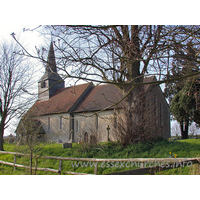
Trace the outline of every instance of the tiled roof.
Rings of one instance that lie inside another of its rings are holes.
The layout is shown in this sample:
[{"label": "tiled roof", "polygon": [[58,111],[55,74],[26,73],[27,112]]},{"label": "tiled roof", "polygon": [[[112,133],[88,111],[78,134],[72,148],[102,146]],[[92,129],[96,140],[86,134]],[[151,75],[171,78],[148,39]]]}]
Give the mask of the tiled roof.
[{"label": "tiled roof", "polygon": [[[34,113],[37,113],[37,115],[46,115],[51,114],[72,112],[76,113],[83,112],[98,111],[104,109],[114,109],[114,107],[109,107],[120,100],[123,96],[119,88],[112,84],[103,84],[98,86],[94,86],[91,82],[86,84],[78,85],[57,90],[57,91],[49,100],[40,102],[38,100],[31,109],[34,109]],[[144,82],[149,82],[154,80],[153,76],[148,78],[145,78]],[[151,85],[145,85],[146,91]],[[118,105],[118,108],[122,107],[122,103]]]},{"label": "tiled roof", "polygon": [[109,107],[110,106],[117,102],[122,98],[122,94],[118,88],[114,85],[108,84],[105,84],[101,85],[94,87],[81,103],[74,111],[75,112],[83,112],[96,111],[104,109],[114,109]]},{"label": "tiled roof", "polygon": [[[119,88],[112,84],[104,84],[102,85],[101,85],[94,87],[81,103],[74,111],[75,112],[81,112],[98,111],[104,109],[112,109],[115,107],[109,107],[116,103],[123,98],[123,96]],[[144,79],[144,82],[147,82],[156,81],[156,77],[152,76]],[[148,85],[145,85],[145,90],[147,91],[151,85],[150,84],[146,84]],[[122,103],[120,103],[117,105],[119,109],[122,105],[123,107],[123,100]]]},{"label": "tiled roof", "polygon": [[38,101],[35,103],[31,109],[34,109],[34,113],[37,113],[37,115],[44,115],[58,113],[69,112],[70,109],[80,97],[85,90],[92,84],[90,83],[86,83],[88,84],[77,85],[73,87],[69,87],[57,90],[57,91],[49,100],[40,102]]}]

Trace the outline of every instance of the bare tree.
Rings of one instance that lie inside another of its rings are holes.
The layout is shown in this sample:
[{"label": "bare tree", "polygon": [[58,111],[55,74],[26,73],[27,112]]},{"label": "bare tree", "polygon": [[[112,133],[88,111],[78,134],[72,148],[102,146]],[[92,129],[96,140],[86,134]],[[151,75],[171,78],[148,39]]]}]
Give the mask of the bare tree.
[{"label": "bare tree", "polygon": [[[34,153],[38,151],[43,147],[39,146],[41,147],[37,146],[43,141],[45,136],[45,132],[42,126],[42,122],[37,119],[37,114],[34,109],[30,110],[24,115],[20,121],[16,130],[18,143],[20,145],[25,145],[29,148],[28,149],[30,156],[30,174],[32,175],[33,156],[33,152]],[[23,152],[25,149],[26,148],[23,148]]]},{"label": "bare tree", "polygon": [[[134,133],[134,124],[145,114],[140,111],[145,111],[145,108],[140,109],[136,109],[136,105],[140,105],[139,99],[145,99],[145,95],[143,85],[145,84],[143,80],[145,76],[153,75],[157,75],[159,81],[151,84],[159,84],[175,80],[162,79],[169,71],[171,59],[177,56],[184,60],[192,59],[199,65],[199,52],[196,52],[194,59],[186,54],[188,40],[195,46],[199,48],[199,26],[172,26],[153,25],[146,26],[130,25],[82,25],[58,26],[44,26],[44,34],[52,36],[56,47],[57,65],[63,73],[64,77],[70,77],[79,80],[93,81],[100,83],[107,83],[114,84],[121,89],[124,98],[126,110],[125,121],[124,127],[127,132]],[[198,73],[186,75],[175,79],[180,79],[198,74]],[[43,60],[43,55],[39,55]],[[133,111],[138,110],[138,112]]]},{"label": "bare tree", "polygon": [[33,77],[33,69],[24,57],[19,55],[20,52],[19,47],[12,44],[9,44],[5,42],[0,45],[0,93],[1,111],[0,134],[0,150],[3,150],[3,139],[4,131],[9,125],[9,123],[13,118],[22,116],[26,110],[31,104],[34,98],[28,90],[30,89],[33,83],[31,81]]},{"label": "bare tree", "polygon": [[[54,39],[60,61],[60,68],[68,77],[72,77],[89,80],[99,80],[99,82],[114,84],[120,88],[125,98],[126,106],[125,104],[126,111],[123,128],[129,133],[133,135],[136,134],[134,125],[141,119],[146,109],[145,108],[137,109],[136,108],[140,103],[140,99],[145,99],[144,87],[142,87],[144,77],[152,74],[157,75],[161,79],[168,73],[170,66],[170,59],[177,56],[181,59],[186,60],[193,59],[193,61],[199,64],[199,52],[196,52],[194,59],[186,53],[187,49],[187,42],[190,41],[196,48],[199,44],[199,34],[200,26],[139,26],[135,25],[131,26],[125,25],[91,26],[87,26],[46,26],[46,31],[50,33]],[[140,126],[140,130],[145,129]],[[140,106],[146,106],[144,104]]]}]

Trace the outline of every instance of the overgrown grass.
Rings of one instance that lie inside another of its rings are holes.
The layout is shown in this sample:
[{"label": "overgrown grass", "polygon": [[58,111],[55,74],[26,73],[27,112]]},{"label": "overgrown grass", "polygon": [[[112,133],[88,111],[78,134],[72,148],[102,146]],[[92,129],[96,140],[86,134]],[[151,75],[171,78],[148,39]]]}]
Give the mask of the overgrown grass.
[{"label": "overgrown grass", "polygon": [[[96,146],[91,147],[91,146],[73,143],[73,148],[69,149],[63,149],[61,144],[54,144],[42,143],[35,149],[35,154],[39,155],[48,156],[75,157],[82,158],[82,157],[91,158],[161,158],[174,157],[175,155],[179,158],[200,157],[200,139],[187,139],[189,140],[172,141],[162,140],[158,140],[150,141],[145,143],[141,143],[129,145],[125,148],[121,145],[115,142],[102,143]],[[137,167],[135,166],[129,167],[124,166],[116,165],[116,163],[111,164],[106,163],[105,162],[103,166],[102,163],[99,163],[98,168],[98,174],[104,174],[113,172],[129,170]],[[71,171],[94,174],[94,168],[93,163],[88,163],[88,167],[82,167],[72,166],[72,161],[63,161],[62,171]],[[163,171],[156,174],[197,174],[198,172],[197,165],[192,165],[191,167],[187,167],[168,170]],[[29,174],[29,169],[22,169],[18,168],[14,171],[12,166],[0,165],[0,174]],[[38,159],[38,167],[43,167],[55,169],[58,169],[59,164],[58,160],[47,159],[47,160],[42,159]],[[4,149],[7,151],[29,153],[27,146],[19,146],[15,144],[8,144],[4,144]],[[29,165],[29,157],[17,156],[17,164]],[[14,155],[8,155],[0,154],[0,160],[11,162],[13,162]],[[56,174],[49,172],[37,171],[37,174]]]}]

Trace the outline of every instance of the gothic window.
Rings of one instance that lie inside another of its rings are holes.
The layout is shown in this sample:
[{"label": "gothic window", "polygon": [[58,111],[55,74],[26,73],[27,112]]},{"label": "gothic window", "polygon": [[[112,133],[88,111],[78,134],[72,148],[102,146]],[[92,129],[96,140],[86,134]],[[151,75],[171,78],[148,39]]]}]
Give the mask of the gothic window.
[{"label": "gothic window", "polygon": [[98,115],[96,113],[95,118],[95,126],[97,130],[98,128]]},{"label": "gothic window", "polygon": [[154,94],[153,102],[153,106],[154,110],[153,111],[154,117],[156,117],[156,106],[157,100]]},{"label": "gothic window", "polygon": [[156,123],[157,125],[158,123],[158,117],[157,113],[158,111],[157,104],[157,100],[155,95],[154,94],[153,101],[153,113],[154,119]]},{"label": "gothic window", "polygon": [[50,117],[48,117],[48,132],[50,129]]},{"label": "gothic window", "polygon": [[161,126],[162,124],[162,104],[160,102],[159,109],[159,122]]},{"label": "gothic window", "polygon": [[150,101],[151,100],[147,99],[147,103],[146,116],[147,122],[149,123],[151,117],[150,114],[151,113],[150,110]]},{"label": "gothic window", "polygon": [[117,116],[115,112],[114,115],[114,128],[117,128]]},{"label": "gothic window", "polygon": [[60,130],[64,129],[63,128],[63,119],[64,118],[60,117]]},{"label": "gothic window", "polygon": [[75,131],[76,130],[77,133],[78,131],[78,121],[76,119],[75,129],[76,127]]}]

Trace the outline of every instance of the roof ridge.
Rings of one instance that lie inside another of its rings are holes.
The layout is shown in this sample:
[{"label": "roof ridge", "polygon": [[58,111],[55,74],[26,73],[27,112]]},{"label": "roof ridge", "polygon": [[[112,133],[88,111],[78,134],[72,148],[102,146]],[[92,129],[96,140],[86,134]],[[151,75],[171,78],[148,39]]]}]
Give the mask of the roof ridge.
[{"label": "roof ridge", "polygon": [[[92,82],[88,83],[87,82],[88,85],[83,92],[82,92],[78,98],[74,103],[69,109],[68,112],[73,112],[85,97],[94,86]],[[82,85],[86,85],[87,84],[82,84]]]}]

